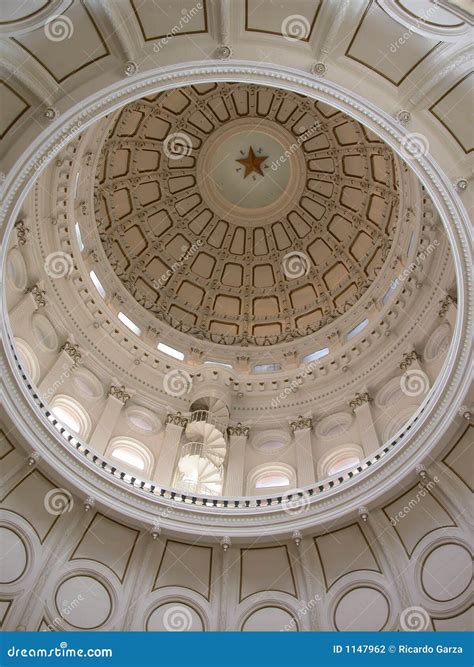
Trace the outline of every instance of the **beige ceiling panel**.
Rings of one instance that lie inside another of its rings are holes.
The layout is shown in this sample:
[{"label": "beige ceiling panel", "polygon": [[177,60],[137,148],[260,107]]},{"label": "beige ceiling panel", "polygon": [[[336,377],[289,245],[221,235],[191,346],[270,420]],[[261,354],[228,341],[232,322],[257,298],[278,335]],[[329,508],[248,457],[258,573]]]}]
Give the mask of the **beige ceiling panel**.
[{"label": "beige ceiling panel", "polygon": [[422,486],[417,485],[401,496],[397,500],[382,509],[391,522],[408,555],[411,556],[415,547],[424,536],[439,528],[456,525],[452,517],[439,501]]},{"label": "beige ceiling panel", "polygon": [[0,84],[0,93],[2,102],[0,108],[0,139],[2,139],[13,126],[29,108],[28,102],[16,91],[8,84],[2,81]]},{"label": "beige ceiling panel", "polygon": [[207,31],[207,0],[195,1],[197,0],[181,0],[177,3],[169,0],[153,0],[153,2],[145,2],[138,0],[131,0],[132,7],[143,37],[144,41],[166,39],[200,33]]},{"label": "beige ceiling panel", "polygon": [[287,548],[286,546],[246,549],[241,549],[241,560],[240,601],[255,593],[260,592],[280,591],[296,597],[297,595],[294,575]]},{"label": "beige ceiling panel", "polygon": [[397,86],[401,84],[405,79],[429,54],[437,46],[437,42],[419,35],[413,31],[408,32],[406,27],[393,19],[381,9],[376,1],[372,0],[357,27],[345,55],[367,67]]},{"label": "beige ceiling panel", "polygon": [[20,36],[14,40],[45,68],[54,79],[60,84],[72,75],[86,67],[96,65],[95,75],[104,70],[103,59],[110,54],[109,50],[92,15],[83,2],[72,2],[63,14],[68,21],[66,25],[67,37],[60,40],[48,38],[46,29],[42,26],[26,34]]},{"label": "beige ceiling panel", "polygon": [[469,425],[460,438],[445,457],[442,462],[449,467],[464,483],[472,491],[474,491],[474,467],[472,464],[472,444],[474,441],[474,427]]},{"label": "beige ceiling panel", "polygon": [[176,586],[194,591],[209,599],[211,591],[212,548],[200,546],[167,540],[159,566],[154,584],[153,590],[172,586]]},{"label": "beige ceiling panel", "polygon": [[246,31],[267,33],[277,35],[287,34],[303,41],[309,41],[321,4],[321,0],[288,0],[272,4],[270,12],[266,3],[259,0],[245,0],[246,18]]},{"label": "beige ceiling panel", "polygon": [[110,568],[120,580],[124,580],[136,542],[140,532],[97,513],[85,531],[71,556],[71,560],[87,559],[99,562]]},{"label": "beige ceiling panel", "polygon": [[458,143],[466,154],[474,149],[474,134],[472,130],[472,110],[474,107],[474,98],[473,85],[474,75],[471,73],[452,86],[437,102],[430,107],[431,112]]},{"label": "beige ceiling panel", "polygon": [[348,573],[360,570],[380,571],[380,567],[373,551],[367,539],[357,523],[318,537],[314,540],[321,564],[326,588],[328,589],[340,578]]}]

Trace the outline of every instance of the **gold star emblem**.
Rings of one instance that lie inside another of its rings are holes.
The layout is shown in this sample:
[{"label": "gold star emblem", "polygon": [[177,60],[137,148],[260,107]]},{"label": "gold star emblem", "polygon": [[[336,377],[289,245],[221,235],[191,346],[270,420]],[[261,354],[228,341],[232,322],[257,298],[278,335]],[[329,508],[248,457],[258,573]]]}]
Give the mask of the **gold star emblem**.
[{"label": "gold star emblem", "polygon": [[269,156],[264,156],[258,157],[254,152],[252,147],[250,146],[248,154],[246,158],[238,159],[236,161],[243,165],[245,169],[244,179],[252,173],[256,173],[260,175],[264,176],[261,165]]}]

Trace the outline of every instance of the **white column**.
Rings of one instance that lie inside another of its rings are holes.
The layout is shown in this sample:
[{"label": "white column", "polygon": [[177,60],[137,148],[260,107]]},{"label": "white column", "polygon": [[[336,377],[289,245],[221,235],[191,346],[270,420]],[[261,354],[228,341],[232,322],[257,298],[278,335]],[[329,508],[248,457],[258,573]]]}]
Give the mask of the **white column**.
[{"label": "white column", "polygon": [[173,478],[178,455],[183,430],[187,423],[187,419],[181,416],[181,412],[176,414],[168,414],[163,441],[159,454],[157,463],[155,469],[155,476],[159,484],[163,487],[169,489],[172,485]]},{"label": "white column", "polygon": [[34,311],[46,306],[45,293],[38,284],[30,288],[23,297],[11,311],[9,315],[12,330],[14,335],[21,334],[21,330],[26,326],[28,326],[30,316]]},{"label": "white column", "polygon": [[312,427],[312,421],[310,417],[306,418],[299,416],[297,420],[293,421],[290,425],[294,434],[295,449],[296,457],[297,483],[299,488],[314,484],[316,479],[314,467],[314,461],[312,449],[311,433]]},{"label": "white column", "polygon": [[355,416],[363,449],[366,457],[375,451],[381,446],[375,427],[370,406],[372,399],[367,392],[361,394],[356,393],[355,398],[350,402],[350,406]]},{"label": "white column", "polygon": [[57,359],[41,381],[38,388],[43,400],[48,401],[52,398],[59,388],[77,367],[80,363],[82,358],[78,345],[71,342],[67,341],[61,349]]},{"label": "white column", "polygon": [[231,498],[236,498],[245,495],[245,482],[244,478],[245,460],[245,452],[247,440],[249,432],[249,427],[240,425],[240,423],[234,426],[229,426],[228,431],[229,436],[228,459],[226,470],[224,489],[224,496]]},{"label": "white column", "polygon": [[126,401],[130,398],[130,394],[126,392],[124,387],[120,387],[116,385],[111,385],[105,406],[89,441],[90,446],[99,454],[104,454],[111,436],[113,432],[121,411]]}]

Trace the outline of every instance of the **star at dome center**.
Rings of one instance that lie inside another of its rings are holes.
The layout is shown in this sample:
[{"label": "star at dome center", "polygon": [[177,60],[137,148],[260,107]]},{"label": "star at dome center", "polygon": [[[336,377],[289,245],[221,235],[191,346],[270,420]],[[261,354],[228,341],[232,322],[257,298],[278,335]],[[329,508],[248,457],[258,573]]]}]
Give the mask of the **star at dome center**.
[{"label": "star at dome center", "polygon": [[245,167],[244,180],[248,176],[254,172],[262,176],[264,176],[261,165],[269,156],[257,156],[254,151],[252,147],[250,147],[247,157],[240,159],[235,160]]}]

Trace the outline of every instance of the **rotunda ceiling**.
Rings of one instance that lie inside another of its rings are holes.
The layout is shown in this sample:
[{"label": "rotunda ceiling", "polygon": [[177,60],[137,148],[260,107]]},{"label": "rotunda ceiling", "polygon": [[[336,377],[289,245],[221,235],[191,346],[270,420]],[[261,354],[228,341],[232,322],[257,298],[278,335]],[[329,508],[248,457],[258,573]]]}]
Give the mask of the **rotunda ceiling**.
[{"label": "rotunda ceiling", "polygon": [[131,103],[115,114],[100,156],[95,185],[95,211],[100,237],[111,266],[133,298],[159,319],[198,338],[225,344],[274,344],[313,333],[352,307],[371,285],[384,267],[397,228],[399,199],[397,165],[393,152],[365,127],[334,108],[288,91],[256,85],[215,83],[175,89]]}]

